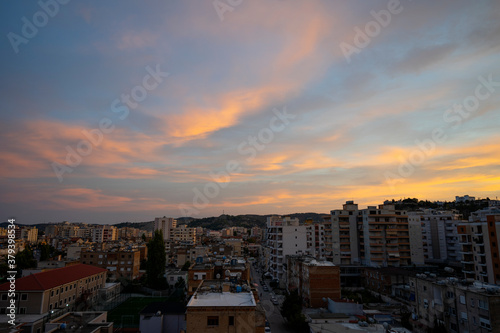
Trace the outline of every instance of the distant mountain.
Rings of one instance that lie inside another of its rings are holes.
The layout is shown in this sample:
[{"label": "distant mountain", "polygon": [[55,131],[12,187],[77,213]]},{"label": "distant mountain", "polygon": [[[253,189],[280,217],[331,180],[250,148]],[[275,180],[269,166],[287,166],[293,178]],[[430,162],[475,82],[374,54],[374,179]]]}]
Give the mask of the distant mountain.
[{"label": "distant mountain", "polygon": [[[271,216],[273,215],[241,215],[233,216],[224,214],[220,216],[197,219],[190,218],[191,220],[187,223],[189,227],[202,227],[214,230],[220,230],[229,227],[243,227],[250,228],[257,226],[262,228],[266,226],[267,217]],[[298,218],[300,223],[302,223],[307,219],[311,219],[314,221],[323,221],[323,216],[328,214],[308,213],[285,214],[294,218]]]},{"label": "distant mountain", "polygon": [[128,227],[130,228],[134,228],[142,230],[153,231],[154,229],[154,221],[150,221],[146,222],[125,222],[119,223],[112,225],[118,228]]}]

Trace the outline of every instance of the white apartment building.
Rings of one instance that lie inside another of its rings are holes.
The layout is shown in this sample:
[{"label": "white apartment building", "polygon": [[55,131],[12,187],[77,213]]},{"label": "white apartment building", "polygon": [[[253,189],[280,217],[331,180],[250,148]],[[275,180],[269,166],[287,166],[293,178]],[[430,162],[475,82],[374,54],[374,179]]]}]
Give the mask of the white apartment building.
[{"label": "white apartment building", "polygon": [[172,229],[176,228],[177,224],[177,220],[173,218],[168,218],[164,216],[163,218],[155,218],[154,225],[154,230],[161,230],[163,234],[163,237],[165,241],[169,241],[171,238],[172,233]]},{"label": "white apartment building", "polygon": [[170,230],[171,234],[171,240],[177,243],[179,243],[187,245],[192,245],[196,244],[196,228],[190,228],[186,226],[188,225],[180,225],[175,228]]},{"label": "white apartment building", "polygon": [[459,242],[461,249],[461,256],[462,270],[464,277],[487,283],[496,284],[500,284],[500,253],[499,249],[500,243],[500,214],[487,215],[494,210],[485,210],[474,213],[470,218],[470,221],[458,225]]},{"label": "white apartment building", "polygon": [[107,225],[100,225],[102,226],[97,226],[93,228],[91,232],[92,242],[96,242],[100,243],[117,240],[118,236],[118,232],[116,227]]},{"label": "white apartment building", "polygon": [[308,249],[307,244],[307,225],[299,225],[299,219],[286,216],[269,216],[267,222],[266,239],[270,254],[269,265],[269,271],[274,279],[277,279],[281,281],[285,272],[284,265],[286,262],[286,256],[291,255],[306,254]]},{"label": "white apartment building", "polygon": [[451,264],[461,262],[460,248],[458,242],[458,235],[457,228],[458,224],[463,223],[462,216],[452,211],[438,211],[430,209],[418,211],[409,213],[409,218],[416,221],[420,220],[422,232],[423,249],[424,259],[427,263],[444,263]]},{"label": "white apartment building", "polygon": [[[407,266],[411,263],[421,264],[422,260],[422,248],[419,244],[423,241],[419,237],[418,228],[409,228],[407,211],[396,210],[394,205],[390,204],[375,206],[369,206],[365,209],[359,210],[358,205],[351,201],[347,201],[340,210],[331,210],[331,245],[332,253],[331,257],[334,264],[341,265],[352,265],[361,264],[371,266],[392,267]],[[330,244],[328,227],[326,230],[328,249]],[[411,247],[410,239],[413,239],[416,243]]]},{"label": "white apartment building", "polygon": [[318,223],[313,223],[311,219],[311,221],[306,221],[307,243],[307,247],[306,254],[311,256],[317,259],[324,259],[325,255],[325,225]]}]

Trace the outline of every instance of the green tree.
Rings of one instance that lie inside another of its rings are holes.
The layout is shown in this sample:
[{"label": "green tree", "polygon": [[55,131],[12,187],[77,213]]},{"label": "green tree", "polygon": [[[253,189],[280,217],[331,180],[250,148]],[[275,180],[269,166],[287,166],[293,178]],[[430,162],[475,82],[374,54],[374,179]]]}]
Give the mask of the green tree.
[{"label": "green tree", "polygon": [[55,251],[54,247],[50,246],[52,245],[45,244],[44,245],[40,245],[39,249],[40,251],[40,261],[45,261],[51,258],[53,255]]},{"label": "green tree", "polygon": [[190,261],[186,261],[182,268],[180,269],[183,271],[188,271],[190,266],[191,266],[191,265]]},{"label": "green tree", "polygon": [[22,251],[18,252],[16,255],[16,262],[17,268],[21,269],[36,268],[37,264],[37,262],[34,258],[31,248],[27,247]]},{"label": "green tree", "polygon": [[181,277],[180,276],[175,284],[175,288],[179,289],[183,289],[184,290],[186,288],[185,279]]},{"label": "green tree", "polygon": [[292,331],[298,333],[304,333],[309,332],[309,327],[306,321],[305,317],[302,313],[302,299],[299,295],[297,290],[293,290],[293,291],[285,295],[285,298],[281,307],[281,314],[286,321],[286,326]]},{"label": "green tree", "polygon": [[166,287],[166,280],[164,276],[166,268],[166,255],[165,246],[161,230],[157,230],[154,234],[152,239],[148,242],[148,255],[146,271],[147,279],[147,285],[152,288],[157,289],[162,289]]}]

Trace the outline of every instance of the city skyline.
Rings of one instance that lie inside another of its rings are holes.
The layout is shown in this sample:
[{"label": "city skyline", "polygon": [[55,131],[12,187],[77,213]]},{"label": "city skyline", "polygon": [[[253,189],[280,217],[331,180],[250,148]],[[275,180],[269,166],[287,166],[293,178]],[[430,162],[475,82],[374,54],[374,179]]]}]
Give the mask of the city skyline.
[{"label": "city skyline", "polygon": [[146,221],[158,216],[189,216],[198,218],[225,214],[283,214],[299,212],[327,213],[352,199],[362,207],[404,197],[448,201],[463,195],[495,199],[500,191],[500,143],[498,129],[500,122],[500,40],[499,3],[491,1],[480,2],[389,1],[334,3],[318,0],[292,4],[281,0],[259,3],[247,1],[218,1],[170,3],[151,1],[147,5],[128,1],[102,3],[54,0],[42,2],[1,4],[0,19],[1,44],[0,136],[0,221],[15,217],[20,224],[67,221],[109,224],[125,221]]}]

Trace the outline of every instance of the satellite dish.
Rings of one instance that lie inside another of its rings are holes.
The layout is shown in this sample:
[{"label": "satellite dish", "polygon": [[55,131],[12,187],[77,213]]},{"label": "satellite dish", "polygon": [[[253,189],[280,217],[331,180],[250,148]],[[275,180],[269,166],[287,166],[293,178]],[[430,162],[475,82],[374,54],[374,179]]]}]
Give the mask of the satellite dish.
[{"label": "satellite dish", "polygon": [[226,270],[225,272],[225,276],[230,276],[230,270]]},{"label": "satellite dish", "polygon": [[217,280],[218,279],[222,278],[221,277],[219,273],[216,275]]}]

